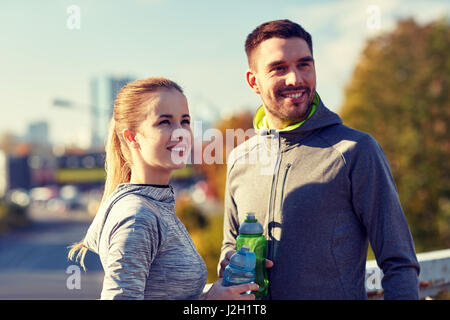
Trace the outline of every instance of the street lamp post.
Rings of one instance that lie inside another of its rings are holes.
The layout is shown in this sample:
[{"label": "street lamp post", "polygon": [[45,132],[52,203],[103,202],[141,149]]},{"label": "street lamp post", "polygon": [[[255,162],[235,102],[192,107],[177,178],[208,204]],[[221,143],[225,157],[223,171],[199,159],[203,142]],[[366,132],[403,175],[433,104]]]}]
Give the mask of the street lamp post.
[{"label": "street lamp post", "polygon": [[95,104],[90,105],[76,102],[70,100],[59,98],[54,98],[51,104],[55,107],[68,108],[83,111],[88,111],[90,115],[90,119],[91,125],[90,124],[91,140],[91,144],[89,148],[94,149],[99,140],[98,126],[99,114],[99,110]]}]

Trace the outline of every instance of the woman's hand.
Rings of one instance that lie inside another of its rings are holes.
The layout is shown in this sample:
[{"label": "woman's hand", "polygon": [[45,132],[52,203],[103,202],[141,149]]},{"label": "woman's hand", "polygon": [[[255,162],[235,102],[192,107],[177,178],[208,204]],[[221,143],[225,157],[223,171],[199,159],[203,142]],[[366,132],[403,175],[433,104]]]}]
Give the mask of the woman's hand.
[{"label": "woman's hand", "polygon": [[224,287],[222,284],[223,279],[219,278],[212,286],[209,291],[204,294],[200,299],[209,300],[255,300],[255,294],[240,294],[248,291],[255,291],[260,287],[254,283],[249,283]]}]

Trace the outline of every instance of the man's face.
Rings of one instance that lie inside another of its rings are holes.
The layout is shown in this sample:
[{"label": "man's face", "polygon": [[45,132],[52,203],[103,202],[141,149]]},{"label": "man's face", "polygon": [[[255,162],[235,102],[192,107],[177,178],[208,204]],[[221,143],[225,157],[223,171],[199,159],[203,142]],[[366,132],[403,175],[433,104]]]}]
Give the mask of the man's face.
[{"label": "man's face", "polygon": [[262,42],[254,51],[251,58],[252,60],[251,66],[247,73],[247,81],[253,91],[260,94],[268,120],[277,126],[284,127],[306,119],[310,110],[310,106],[315,95],[316,79],[314,61],[310,50],[305,40],[296,37],[287,39],[277,38],[271,38]]}]

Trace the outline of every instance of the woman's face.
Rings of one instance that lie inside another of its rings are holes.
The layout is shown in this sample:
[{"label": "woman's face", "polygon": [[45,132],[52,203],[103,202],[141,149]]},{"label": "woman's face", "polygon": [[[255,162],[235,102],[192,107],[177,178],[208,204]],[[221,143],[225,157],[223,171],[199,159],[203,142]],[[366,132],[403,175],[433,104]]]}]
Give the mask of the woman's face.
[{"label": "woman's face", "polygon": [[151,169],[168,171],[179,169],[184,167],[190,154],[192,137],[192,132],[190,126],[190,118],[187,101],[184,95],[175,89],[162,89],[149,95],[148,105],[149,109],[149,113],[147,117],[139,126],[136,133],[135,139],[139,146],[140,157],[144,165]]}]

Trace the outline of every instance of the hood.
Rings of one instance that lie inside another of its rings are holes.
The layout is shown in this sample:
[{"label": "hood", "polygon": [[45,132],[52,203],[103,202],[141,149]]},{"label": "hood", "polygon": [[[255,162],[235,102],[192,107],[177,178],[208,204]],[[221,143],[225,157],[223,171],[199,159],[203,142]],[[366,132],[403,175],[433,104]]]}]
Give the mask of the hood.
[{"label": "hood", "polygon": [[103,228],[110,210],[115,203],[122,198],[130,194],[140,195],[153,201],[156,201],[164,203],[174,203],[174,194],[171,186],[157,186],[141,184],[136,184],[122,183],[115,190],[101,205],[97,212],[95,217],[90,226],[83,241],[84,245],[90,250],[98,254],[99,250],[100,237],[101,237]]},{"label": "hood", "polygon": [[[307,119],[301,122],[289,126],[281,130],[276,131],[283,135],[298,134],[302,134],[325,127],[336,124],[341,124],[342,122],[341,118],[335,113],[329,110],[323,103],[317,91],[313,100],[313,105],[310,113]],[[273,130],[268,129],[264,126],[265,114],[263,106],[261,106],[257,111],[253,122],[254,128],[258,134],[264,135]]]}]

